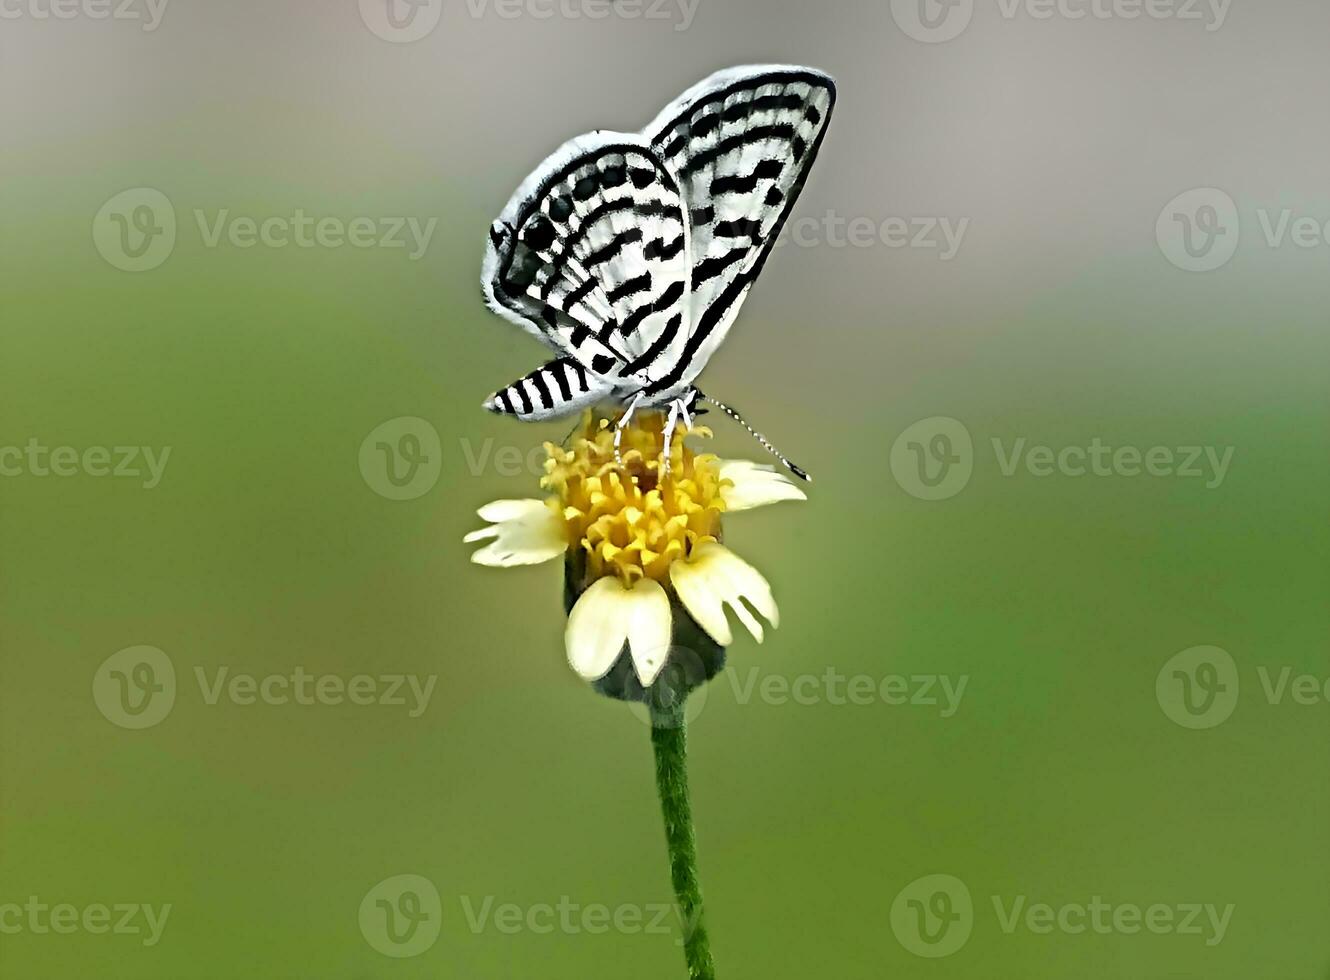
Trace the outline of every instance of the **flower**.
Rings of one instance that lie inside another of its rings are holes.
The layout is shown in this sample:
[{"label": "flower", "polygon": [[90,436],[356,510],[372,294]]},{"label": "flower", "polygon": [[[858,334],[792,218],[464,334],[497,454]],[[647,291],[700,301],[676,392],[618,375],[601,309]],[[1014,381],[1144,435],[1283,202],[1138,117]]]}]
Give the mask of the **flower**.
[{"label": "flower", "polygon": [[[615,667],[626,648],[634,675],[644,690],[655,683],[669,659],[672,642],[684,627],[696,625],[720,648],[733,640],[727,609],[761,642],[765,632],[754,611],[776,627],[779,614],[766,578],[722,544],[722,515],[781,501],[806,499],[802,490],[770,466],[694,453],[680,433],[664,446],[664,419],[660,412],[639,412],[621,432],[621,450],[616,459],[613,424],[585,413],[581,432],[568,450],[548,443],[542,488],[552,495],[545,499],[499,500],[480,508],[479,516],[490,525],[465,536],[466,543],[489,542],[471,556],[475,563],[497,567],[537,564],[565,555],[570,607],[564,642],[572,668],[587,681],[602,681]],[[710,430],[697,426],[690,434],[710,438]]]}]

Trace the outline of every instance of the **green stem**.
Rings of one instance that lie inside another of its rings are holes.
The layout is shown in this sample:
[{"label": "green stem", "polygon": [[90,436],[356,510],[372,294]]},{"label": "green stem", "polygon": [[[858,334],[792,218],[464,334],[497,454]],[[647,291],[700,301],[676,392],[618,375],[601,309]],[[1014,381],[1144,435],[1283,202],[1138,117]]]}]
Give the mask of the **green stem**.
[{"label": "green stem", "polygon": [[673,886],[681,917],[684,951],[690,980],[715,980],[715,969],[703,916],[703,904],[698,878],[695,840],[689,797],[686,762],[686,729],[682,703],[671,708],[652,710],[652,738],[655,760],[656,781],[663,813]]}]

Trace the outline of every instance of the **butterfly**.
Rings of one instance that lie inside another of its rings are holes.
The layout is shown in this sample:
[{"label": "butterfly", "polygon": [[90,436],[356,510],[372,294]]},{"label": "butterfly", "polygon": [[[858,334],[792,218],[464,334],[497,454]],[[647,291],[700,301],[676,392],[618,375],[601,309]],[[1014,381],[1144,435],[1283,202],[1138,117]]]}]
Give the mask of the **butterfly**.
[{"label": "butterfly", "polygon": [[836,97],[835,81],[820,70],[799,66],[762,65],[730,68],[710,75],[671,103],[639,134],[600,130],[574,138],[555,151],[521,184],[491,229],[482,268],[482,287],[487,306],[545,342],[558,357],[487,398],[484,408],[524,420],[553,419],[607,402],[623,408],[615,441],[637,408],[668,406],[665,445],[679,423],[690,426],[698,401],[711,403],[738,421],[799,477],[809,478],[728,406],[702,394],[693,384],[732,326],[807,178],[829,124]]}]

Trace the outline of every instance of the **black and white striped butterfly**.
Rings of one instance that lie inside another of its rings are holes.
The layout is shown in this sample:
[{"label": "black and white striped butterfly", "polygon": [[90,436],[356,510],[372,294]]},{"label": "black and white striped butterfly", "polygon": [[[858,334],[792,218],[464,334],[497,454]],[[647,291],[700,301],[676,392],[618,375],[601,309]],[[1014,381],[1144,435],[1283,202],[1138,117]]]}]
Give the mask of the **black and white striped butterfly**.
[{"label": "black and white striped butterfly", "polygon": [[[830,76],[811,68],[771,65],[730,68],[708,77],[670,104],[639,134],[596,131],[568,141],[523,182],[490,230],[481,281],[488,306],[546,342],[561,356],[486,399],[485,408],[526,420],[553,419],[604,401],[625,407],[621,427],[638,407],[669,406],[665,442],[679,422],[689,425],[696,401],[704,398],[738,419],[731,409],[701,394],[692,384],[727,333],[804,184],[829,123],[837,92]],[[808,477],[758,435],[763,444],[801,477]]]}]

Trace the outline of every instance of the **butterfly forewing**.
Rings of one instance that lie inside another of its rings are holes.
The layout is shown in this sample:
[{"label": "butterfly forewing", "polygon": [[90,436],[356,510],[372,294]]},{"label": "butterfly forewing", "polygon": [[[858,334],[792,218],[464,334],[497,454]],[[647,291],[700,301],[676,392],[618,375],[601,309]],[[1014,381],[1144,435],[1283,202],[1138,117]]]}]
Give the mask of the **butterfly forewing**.
[{"label": "butterfly forewing", "polygon": [[654,386],[662,390],[691,382],[724,338],[804,184],[828,124],[835,101],[835,86],[829,76],[811,69],[778,65],[729,69],[707,78],[666,108],[645,131],[659,154],[677,178],[689,207],[692,260],[689,339],[670,364],[653,378]]},{"label": "butterfly forewing", "polygon": [[681,346],[688,335],[687,299],[691,265],[688,220],[678,185],[642,136],[599,132],[575,139],[556,152],[521,188],[492,230],[485,274],[486,294],[498,310],[518,320],[594,375],[614,385],[641,384],[628,381],[673,344]]}]

